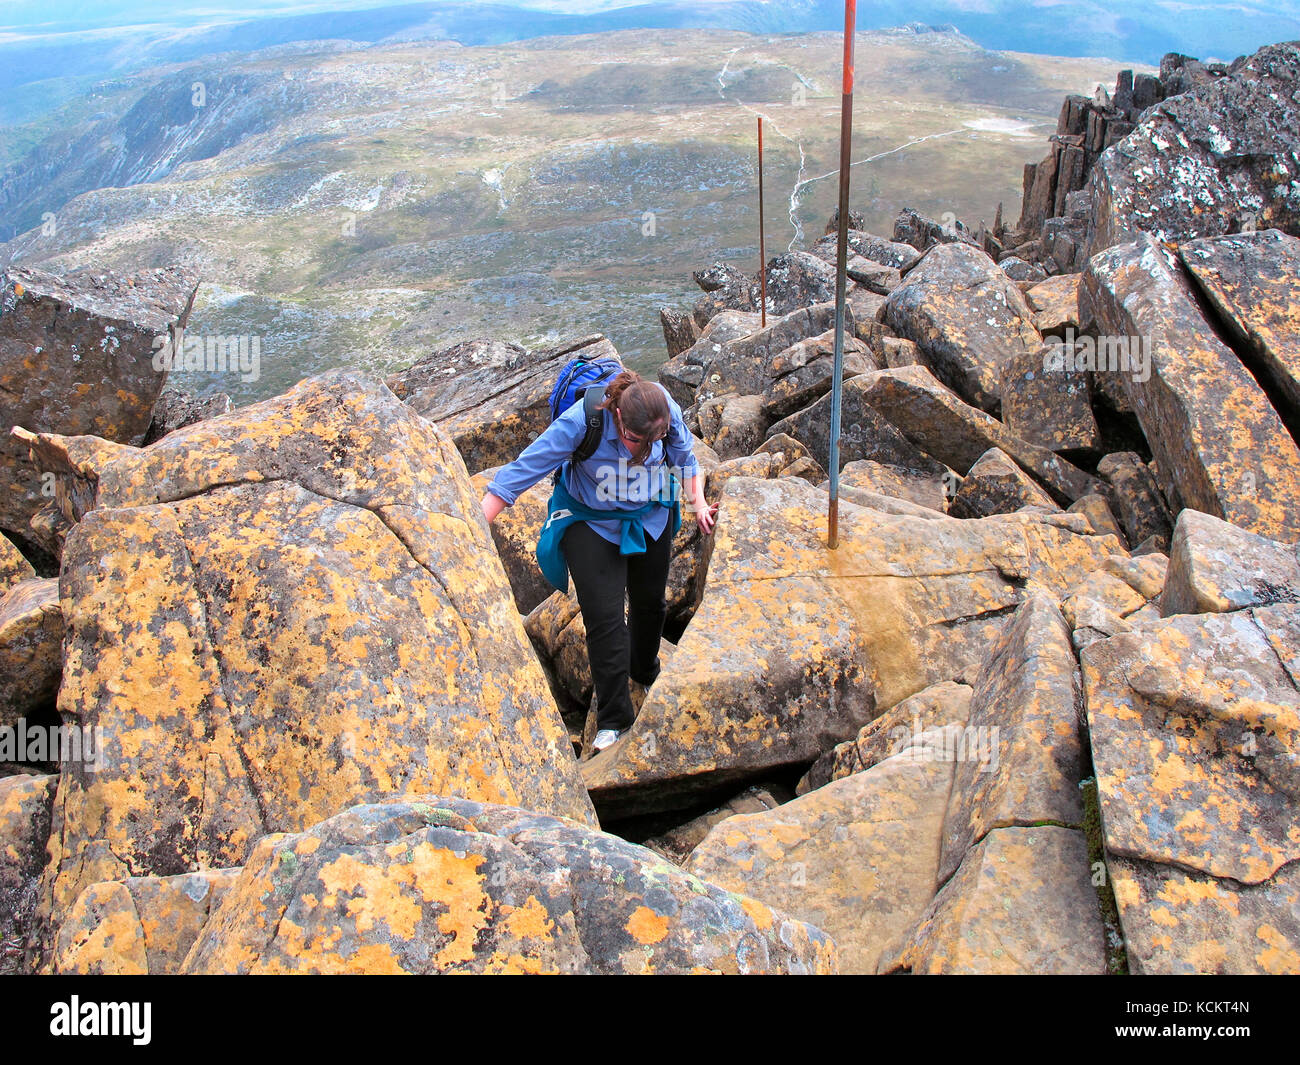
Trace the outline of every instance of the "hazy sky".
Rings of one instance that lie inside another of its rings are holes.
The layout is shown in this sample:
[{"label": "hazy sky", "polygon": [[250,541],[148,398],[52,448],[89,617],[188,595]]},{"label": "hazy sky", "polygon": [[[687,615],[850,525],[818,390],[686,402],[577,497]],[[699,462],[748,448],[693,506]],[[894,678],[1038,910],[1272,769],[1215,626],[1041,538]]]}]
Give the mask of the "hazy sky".
[{"label": "hazy sky", "polygon": [[[196,4],[177,3],[172,0],[4,0],[0,5],[0,32],[64,32],[95,27],[171,22],[187,24],[309,12],[354,10],[394,5],[402,0],[266,0],[212,0]],[[1221,11],[1226,22],[1243,10],[1300,17],[1300,0],[1092,0],[1070,6],[1092,8],[1100,15],[1122,15],[1136,6],[1164,8],[1175,18],[1180,11]],[[639,5],[625,0],[505,0],[515,6],[566,14],[586,13]],[[1060,5],[1067,0],[950,0],[945,4],[957,17],[962,12],[988,14],[1019,9]],[[750,0],[759,4],[772,3],[790,11],[813,6],[808,0]],[[689,0],[696,7],[732,3],[737,0]],[[865,18],[870,0],[860,4]]]}]

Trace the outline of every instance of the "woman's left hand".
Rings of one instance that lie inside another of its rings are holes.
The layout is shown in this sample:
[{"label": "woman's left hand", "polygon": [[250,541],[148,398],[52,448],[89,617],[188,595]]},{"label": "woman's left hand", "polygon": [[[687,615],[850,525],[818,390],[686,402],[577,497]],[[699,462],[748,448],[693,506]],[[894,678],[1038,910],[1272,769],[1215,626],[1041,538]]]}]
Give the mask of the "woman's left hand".
[{"label": "woman's left hand", "polygon": [[709,505],[702,496],[693,504],[694,515],[702,535],[710,535],[715,527],[718,504]]}]

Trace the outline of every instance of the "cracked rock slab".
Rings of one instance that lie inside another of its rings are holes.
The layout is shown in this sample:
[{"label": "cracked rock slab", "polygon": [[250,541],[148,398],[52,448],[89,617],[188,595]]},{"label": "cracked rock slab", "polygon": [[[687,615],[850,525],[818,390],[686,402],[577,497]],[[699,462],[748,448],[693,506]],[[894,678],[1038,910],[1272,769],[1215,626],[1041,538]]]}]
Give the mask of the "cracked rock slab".
[{"label": "cracked rock slab", "polygon": [[1133,348],[1145,353],[1146,364],[1118,375],[1151,449],[1164,492],[1174,513],[1188,507],[1219,517],[1253,533],[1288,542],[1300,541],[1300,451],[1262,389],[1234,351],[1223,343],[1203,316],[1176,254],[1159,241],[1143,234],[1136,243],[1114,247],[1093,257],[1084,275],[1080,298],[1088,302],[1099,333],[1123,342],[1132,364]]},{"label": "cracked rock slab", "polygon": [[942,888],[897,955],[882,960],[881,971],[905,970],[915,974],[1105,974],[1105,932],[1095,892],[1090,883],[1087,848],[1082,831],[1054,826],[1006,827],[992,831],[967,853],[959,869]]},{"label": "cracked rock slab", "polygon": [[428,797],[352,808],[302,833],[264,837],[214,916],[207,923],[182,966],[185,973],[831,973],[837,968],[835,945],[825,933],[754,900],[699,880],[644,848],[573,822],[510,807]]},{"label": "cracked rock slab", "polygon": [[149,449],[123,456],[99,471],[97,504],[68,536],[59,588],[67,632],[59,708],[69,722],[103,728],[104,768],[63,767],[44,900],[56,924],[85,886],[102,881],[240,865],[256,839],[267,832],[298,831],[360,801],[417,791],[520,804],[593,822],[565,729],[526,636],[464,466],[449,441],[378,382],[340,370],[304,381],[283,396],[174,432]]},{"label": "cracked rock slab", "polygon": [[1094,644],[1082,652],[1084,683],[1106,851],[1131,967],[1136,972],[1298,972],[1300,828],[1296,815],[1300,794],[1300,694],[1297,690],[1300,607],[1281,604],[1220,614],[1178,615]]},{"label": "cracked rock slab", "polygon": [[62,975],[170,975],[176,973],[200,931],[240,873],[239,868],[200,871],[168,877],[142,877],[91,885],[78,897],[60,931],[53,966],[55,972]]},{"label": "cracked rock slab", "polygon": [[884,707],[980,664],[1020,603],[1037,590],[1056,598],[1120,549],[1114,536],[1095,536],[1078,515],[1026,513],[965,521],[917,508],[924,516],[887,513],[840,500],[840,545],[834,553],[825,548],[827,495],[800,479],[731,479],[721,503],[703,600],[669,664],[663,669],[631,729],[620,741],[582,766],[598,809],[612,816],[688,806],[704,793],[727,788],[776,768],[811,762],[837,743],[851,738]]},{"label": "cracked rock slab", "polygon": [[881,952],[913,924],[936,892],[941,827],[954,767],[952,762],[926,755],[937,734],[926,732],[904,750],[867,771],[838,780],[775,809],[730,817],[714,828],[692,854],[686,869],[702,878],[756,898],[827,931],[837,943],[844,972],[874,974]]},{"label": "cracked rock slab", "polygon": [[980,249],[958,241],[932,248],[890,295],[885,320],[898,336],[914,341],[924,353],[926,363],[941,381],[972,405],[996,416],[1000,411],[1004,367],[1020,352],[1037,353],[1042,339],[1033,325],[1033,313],[1017,285]]},{"label": "cracked rock slab", "polygon": [[1083,775],[1083,755],[1079,737],[1080,683],[1069,630],[1053,599],[1040,593],[1025,600],[988,654],[974,684],[963,754],[959,759],[944,829],[940,877],[944,881],[957,870],[968,850],[994,829],[1049,821],[1075,827],[1082,823],[1083,811],[1078,785]]}]

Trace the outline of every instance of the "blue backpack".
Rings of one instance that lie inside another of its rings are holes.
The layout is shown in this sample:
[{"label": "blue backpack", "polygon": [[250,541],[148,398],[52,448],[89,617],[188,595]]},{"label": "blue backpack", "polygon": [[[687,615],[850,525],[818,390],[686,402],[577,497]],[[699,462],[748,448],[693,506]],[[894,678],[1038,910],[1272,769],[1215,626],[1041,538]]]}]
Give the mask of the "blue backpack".
[{"label": "blue backpack", "polygon": [[[573,453],[570,461],[581,461],[590,457],[599,445],[603,428],[603,411],[597,408],[605,399],[606,385],[625,369],[617,358],[606,356],[592,359],[579,355],[564,366],[549,399],[552,422],[581,398],[587,427],[583,439]],[[562,471],[557,469],[552,480],[558,483]]]}]

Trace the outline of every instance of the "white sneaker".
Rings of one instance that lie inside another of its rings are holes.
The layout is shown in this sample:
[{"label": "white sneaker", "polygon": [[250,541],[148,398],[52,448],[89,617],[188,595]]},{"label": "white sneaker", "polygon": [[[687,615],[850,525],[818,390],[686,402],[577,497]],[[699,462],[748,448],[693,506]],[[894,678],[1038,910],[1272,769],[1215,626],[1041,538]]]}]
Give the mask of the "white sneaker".
[{"label": "white sneaker", "polygon": [[611,746],[621,737],[622,733],[618,731],[605,729],[598,731],[592,742],[592,749],[595,751],[602,751]]}]

